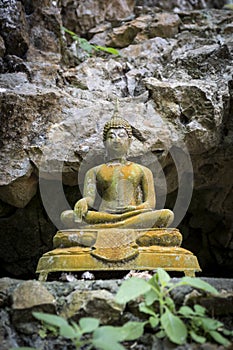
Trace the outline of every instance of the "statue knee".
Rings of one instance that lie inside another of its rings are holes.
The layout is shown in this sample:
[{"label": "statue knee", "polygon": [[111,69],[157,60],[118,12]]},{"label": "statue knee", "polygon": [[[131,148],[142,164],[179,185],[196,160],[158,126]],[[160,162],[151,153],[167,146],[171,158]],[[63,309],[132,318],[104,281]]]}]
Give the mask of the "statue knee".
[{"label": "statue knee", "polygon": [[169,225],[173,222],[174,218],[174,214],[173,211],[172,211],[168,209],[164,209],[163,212],[164,210],[164,218],[166,222],[166,227],[171,226]]},{"label": "statue knee", "polygon": [[66,225],[67,224],[73,223],[74,221],[74,219],[73,210],[65,210],[67,211],[63,211],[61,214],[60,219],[62,223]]}]

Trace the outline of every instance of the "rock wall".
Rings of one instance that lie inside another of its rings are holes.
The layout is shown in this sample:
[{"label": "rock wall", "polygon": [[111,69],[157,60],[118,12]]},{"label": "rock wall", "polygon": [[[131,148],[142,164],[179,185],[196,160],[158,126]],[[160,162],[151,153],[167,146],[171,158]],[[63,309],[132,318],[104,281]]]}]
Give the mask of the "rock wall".
[{"label": "rock wall", "polygon": [[[52,248],[52,238],[60,224],[59,215],[61,211],[72,206],[81,195],[83,174],[87,168],[101,161],[104,155],[101,133],[102,127],[112,114],[116,99],[119,98],[120,112],[136,129],[140,130],[146,141],[142,143],[134,141],[130,158],[140,160],[153,169],[159,207],[175,208],[176,222],[184,236],[183,245],[197,255],[204,275],[227,276],[232,275],[233,249],[232,201],[233,167],[232,147],[233,141],[232,104],[232,91],[233,12],[220,1],[165,1],[161,9],[157,1],[91,1],[65,1],[32,1],[0,0],[0,107],[1,111],[0,138],[1,153],[0,158],[1,175],[0,180],[0,257],[3,276],[34,277],[37,261],[42,254]],[[109,55],[103,52],[90,55],[60,29],[62,25],[93,44],[118,48],[120,56]]]},{"label": "rock wall", "polygon": [[[115,295],[122,283],[122,279],[102,280],[78,280],[72,275],[65,275],[70,282],[55,281],[43,283],[35,280],[23,281],[7,278],[0,278],[0,338],[1,350],[7,350],[21,346],[49,350],[71,350],[76,349],[69,340],[59,336],[55,336],[53,332],[48,332],[47,336],[43,336],[43,328],[40,322],[33,317],[32,312],[41,312],[55,314],[78,323],[81,317],[94,317],[99,319],[101,325],[112,325],[117,326],[122,325],[129,321],[139,321],[144,322],[147,316],[138,310],[140,298],[125,305],[120,305],[115,302]],[[179,287],[174,290],[172,297],[177,307],[185,303],[190,306],[197,303],[205,307],[208,315],[224,323],[225,328],[232,329],[233,300],[233,279],[221,279],[208,278],[204,279],[219,291],[219,295],[208,295],[204,292],[198,291],[188,286]],[[166,339],[160,339],[155,336],[155,331],[145,326],[145,333],[139,339],[124,343],[126,349],[134,348],[143,350],[155,348],[167,350],[176,349],[183,350],[188,349],[193,350],[197,349],[204,350],[222,350],[227,348],[217,344],[209,343],[200,344],[192,343],[177,346]],[[178,278],[171,280],[175,283],[179,282]],[[145,278],[150,276],[143,273]],[[230,350],[231,346],[226,347]]]}]

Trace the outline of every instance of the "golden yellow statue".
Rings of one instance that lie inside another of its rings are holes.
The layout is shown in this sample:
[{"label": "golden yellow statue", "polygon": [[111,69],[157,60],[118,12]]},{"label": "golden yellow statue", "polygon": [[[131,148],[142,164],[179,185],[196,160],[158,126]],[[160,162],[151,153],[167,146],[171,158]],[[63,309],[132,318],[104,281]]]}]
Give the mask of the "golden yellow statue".
[{"label": "golden yellow statue", "polygon": [[[132,127],[127,121],[115,115],[110,121],[105,124],[103,134],[103,139],[107,154],[108,161],[104,164],[94,167],[87,172],[84,185],[84,197],[76,203],[73,211],[69,210],[62,213],[61,220],[67,228],[138,228],[167,227],[172,223],[174,216],[173,212],[167,209],[159,210],[155,210],[156,199],[152,172],[147,168],[139,164],[128,161],[126,157],[130,146],[133,133]],[[95,201],[97,192],[101,198],[101,203],[98,211],[91,210]]]},{"label": "golden yellow statue", "polygon": [[[46,280],[48,273],[55,271],[115,270],[153,270],[160,266],[167,270],[183,271],[187,275],[194,276],[196,271],[201,271],[196,258],[191,252],[180,247],[182,240],[182,236],[177,228],[168,228],[174,220],[174,214],[170,209],[155,210],[156,200],[153,177],[151,170],[139,164],[127,160],[127,156],[131,143],[132,135],[142,141],[142,134],[121,117],[116,109],[113,116],[105,125],[103,131],[103,139],[106,151],[107,159],[106,163],[91,168],[86,174],[84,184],[84,197],[75,203],[74,210],[63,211],[60,218],[66,229],[58,231],[53,240],[55,249],[43,255],[39,261],[37,271],[40,275],[39,280]],[[100,205],[97,211],[93,210],[97,194],[101,198]]]}]

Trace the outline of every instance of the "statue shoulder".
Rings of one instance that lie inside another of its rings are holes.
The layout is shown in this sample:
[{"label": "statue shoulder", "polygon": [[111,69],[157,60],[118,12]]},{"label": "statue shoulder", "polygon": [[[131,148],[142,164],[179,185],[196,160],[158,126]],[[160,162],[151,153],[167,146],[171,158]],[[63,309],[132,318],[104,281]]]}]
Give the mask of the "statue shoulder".
[{"label": "statue shoulder", "polygon": [[98,165],[94,167],[89,169],[86,173],[86,176],[89,176],[96,175],[98,171],[99,171],[103,164],[99,165]]},{"label": "statue shoulder", "polygon": [[146,176],[145,177],[153,179],[154,176],[153,175],[152,171],[150,169],[143,165],[138,163],[134,163],[138,170],[141,172],[142,176]]},{"label": "statue shoulder", "polygon": [[145,174],[147,174],[150,175],[148,174],[152,175],[152,171],[148,168],[138,163],[134,163],[135,166],[139,169],[141,169],[139,170]]}]

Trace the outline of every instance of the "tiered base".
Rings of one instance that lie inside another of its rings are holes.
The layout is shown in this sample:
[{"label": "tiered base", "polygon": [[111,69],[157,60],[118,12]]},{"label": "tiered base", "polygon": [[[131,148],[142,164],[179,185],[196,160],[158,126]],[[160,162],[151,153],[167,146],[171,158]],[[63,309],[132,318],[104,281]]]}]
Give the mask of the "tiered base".
[{"label": "tiered base", "polygon": [[[39,273],[39,281],[46,281],[48,274],[52,272],[63,271],[67,272],[82,271],[146,270],[155,270],[160,267],[168,271],[179,271],[188,276],[195,276],[195,272],[201,271],[196,257],[188,250],[175,246],[164,246],[165,242],[173,241],[173,245],[177,240],[181,243],[180,239],[181,235],[177,229],[152,229],[148,231],[144,230],[122,230],[113,229],[109,230],[101,230],[90,232],[90,230],[77,231],[71,230],[59,231],[55,237],[54,242],[57,248],[43,255],[39,261],[36,272]],[[77,246],[77,241],[75,246],[66,247],[70,239],[74,242],[76,232],[77,234],[76,240],[78,240],[87,234],[87,238],[91,237],[92,246],[86,247]],[[162,238],[171,235],[164,241]],[[161,239],[163,244],[159,246]]]}]

